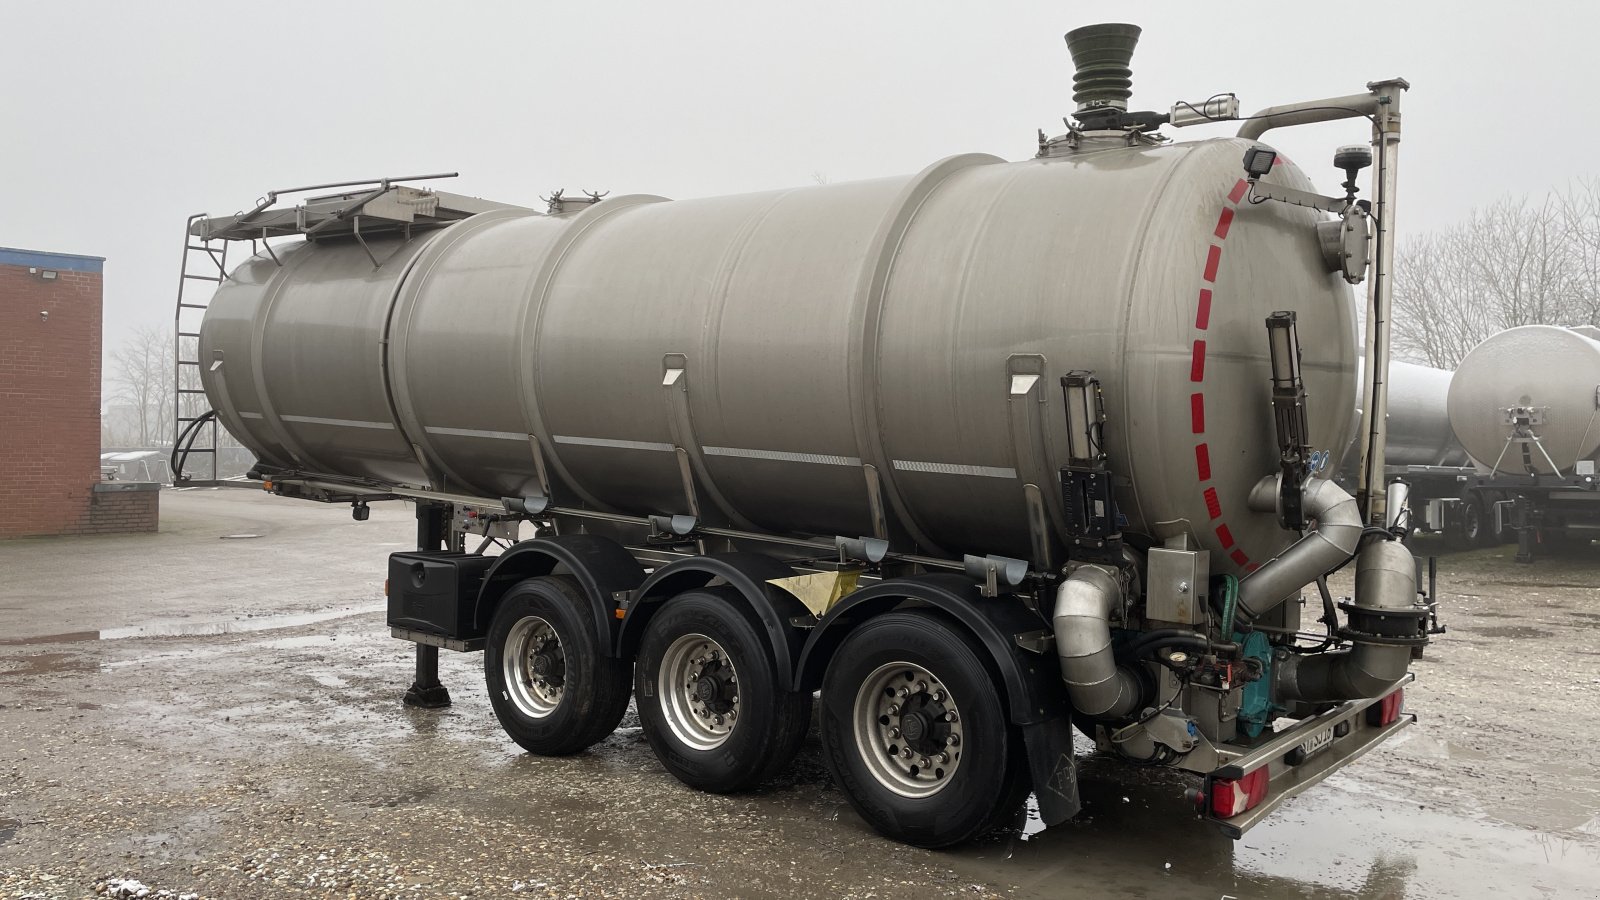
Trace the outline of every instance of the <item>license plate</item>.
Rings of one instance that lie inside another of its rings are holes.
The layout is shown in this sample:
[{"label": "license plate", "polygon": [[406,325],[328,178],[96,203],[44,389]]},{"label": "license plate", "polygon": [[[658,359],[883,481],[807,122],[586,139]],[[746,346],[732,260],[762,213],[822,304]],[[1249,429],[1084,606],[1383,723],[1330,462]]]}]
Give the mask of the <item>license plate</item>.
[{"label": "license plate", "polygon": [[1334,738],[1333,728],[1329,727],[1319,732],[1296,746],[1298,761],[1302,762],[1332,745]]}]

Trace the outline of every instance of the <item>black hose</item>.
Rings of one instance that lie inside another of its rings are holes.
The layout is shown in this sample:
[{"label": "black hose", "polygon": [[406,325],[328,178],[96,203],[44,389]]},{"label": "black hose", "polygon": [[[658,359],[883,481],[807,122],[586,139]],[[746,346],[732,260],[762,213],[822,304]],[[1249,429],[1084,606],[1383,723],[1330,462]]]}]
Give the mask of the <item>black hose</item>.
[{"label": "black hose", "polygon": [[1119,654],[1137,659],[1146,655],[1149,651],[1167,646],[1184,645],[1201,649],[1209,652],[1236,653],[1239,649],[1237,644],[1229,642],[1215,641],[1195,632],[1182,629],[1158,629],[1144,634],[1119,650]]},{"label": "black hose", "polygon": [[194,441],[198,439],[200,426],[207,422],[216,418],[216,410],[208,410],[190,422],[179,434],[175,440],[169,460],[173,483],[177,484],[182,478],[182,473]]}]

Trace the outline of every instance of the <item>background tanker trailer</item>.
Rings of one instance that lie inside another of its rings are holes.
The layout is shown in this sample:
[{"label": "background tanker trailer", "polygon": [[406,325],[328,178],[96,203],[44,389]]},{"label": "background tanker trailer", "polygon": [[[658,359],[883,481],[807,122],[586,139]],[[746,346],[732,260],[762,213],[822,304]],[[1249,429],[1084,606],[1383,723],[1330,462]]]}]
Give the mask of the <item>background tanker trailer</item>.
[{"label": "background tanker trailer", "polygon": [[[392,633],[419,644],[413,703],[449,702],[436,676],[437,648],[483,652],[489,698],[507,734],[534,754],[573,754],[608,735],[632,698],[662,766],[691,786],[724,793],[752,786],[788,765],[807,731],[816,694],[826,764],[861,816],[887,835],[929,847],[961,842],[1000,821],[1032,789],[1048,825],[1077,812],[1072,725],[1124,760],[1195,772],[1198,809],[1232,835],[1413,721],[1400,707],[1411,647],[1426,642],[1412,559],[1386,516],[1381,468],[1362,480],[1361,503],[1311,469],[1312,456],[1347,443],[1356,352],[1351,284],[1389,265],[1402,80],[1375,82],[1363,93],[1272,108],[1250,118],[1236,136],[1176,144],[1158,131],[1238,117],[1231,94],[1162,114],[1127,110],[1134,26],[1091,26],[1066,36],[1078,66],[1075,121],[1023,163],[974,154],[948,158],[910,176],[678,202],[642,194],[574,204],[557,198],[549,215],[380,181],[279,210],[274,193],[248,214],[191,221],[192,243],[300,236],[258,252],[224,278],[205,311],[193,364],[220,423],[261,458],[256,473],[275,494],[354,505],[399,498],[418,504],[419,552],[394,554],[388,579]],[[1351,117],[1370,119],[1373,143],[1339,150],[1347,194],[1328,198],[1257,139],[1270,128]],[[1368,359],[1387,359],[1387,276],[1369,283]],[[1336,605],[1321,579],[1355,558],[1356,596]],[[1300,630],[1301,591],[1316,584],[1326,633]],[[1372,199],[1358,202],[1356,179],[1376,154]],[[1385,388],[1371,384],[1381,446]]]},{"label": "background tanker trailer", "polygon": [[1600,526],[1600,482],[1595,471],[1600,445],[1600,329],[1532,325],[1508,329],[1486,339],[1469,352],[1448,381],[1447,414],[1450,431],[1469,459],[1456,466],[1415,467],[1398,475],[1412,484],[1414,516],[1423,528],[1459,535],[1466,544],[1487,544],[1515,534],[1519,561],[1530,562],[1538,545],[1554,540],[1586,543]]}]

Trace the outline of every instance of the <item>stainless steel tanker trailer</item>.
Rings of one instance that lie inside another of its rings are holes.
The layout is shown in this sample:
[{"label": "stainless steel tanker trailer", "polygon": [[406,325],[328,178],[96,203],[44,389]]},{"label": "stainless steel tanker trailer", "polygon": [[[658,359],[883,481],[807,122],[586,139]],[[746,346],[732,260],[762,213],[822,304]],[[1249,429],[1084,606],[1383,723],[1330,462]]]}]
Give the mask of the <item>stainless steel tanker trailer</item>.
[{"label": "stainless steel tanker trailer", "polygon": [[[416,502],[420,548],[390,558],[388,585],[391,632],[418,645],[414,703],[448,703],[436,673],[437,650],[482,651],[489,699],[508,736],[533,754],[573,754],[608,736],[632,700],[660,764],[688,785],[717,793],[749,789],[790,764],[818,707],[825,763],[859,814],[885,835],[930,848],[965,841],[1012,814],[1031,790],[1048,825],[1078,811],[1073,729],[1116,758],[1193,773],[1197,811],[1234,835],[1409,724],[1400,699],[1426,610],[1401,528],[1386,515],[1381,465],[1351,497],[1315,463],[1348,442],[1358,340],[1352,283],[1368,286],[1367,356],[1386,372],[1389,265],[1403,80],[1242,117],[1231,94],[1157,113],[1127,108],[1135,27],[1111,25],[1067,34],[1077,67],[1074,119],[1023,162],[974,153],[943,159],[914,175],[689,201],[645,195],[553,199],[548,214],[391,182],[336,186],[289,209],[272,193],[250,212],[190,222],[194,247],[263,240],[208,301],[193,361],[218,421],[260,457],[255,473],[274,494],[352,505],[357,519],[379,499]],[[1347,118],[1369,120],[1371,143],[1338,149],[1344,195],[1318,196],[1303,172],[1258,139],[1270,129]],[[1160,130],[1243,119],[1237,135],[1176,143]],[[1335,601],[1323,576],[1354,560],[1355,596]],[[1384,380],[1366,384],[1382,460]]]},{"label": "stainless steel tanker trailer", "polygon": [[[1431,460],[1388,458],[1391,476],[1409,483],[1414,524],[1425,531],[1442,531],[1468,545],[1486,545],[1513,538],[1518,542],[1517,561],[1531,562],[1540,546],[1554,542],[1587,543],[1600,527],[1600,330],[1585,326],[1574,329],[1532,324],[1505,330],[1482,341],[1463,358],[1441,397],[1434,379],[1428,380],[1427,403],[1419,403],[1414,422],[1434,427],[1441,411],[1460,457]],[[1391,405],[1391,442],[1401,416]],[[1397,389],[1404,376],[1392,373]]]}]

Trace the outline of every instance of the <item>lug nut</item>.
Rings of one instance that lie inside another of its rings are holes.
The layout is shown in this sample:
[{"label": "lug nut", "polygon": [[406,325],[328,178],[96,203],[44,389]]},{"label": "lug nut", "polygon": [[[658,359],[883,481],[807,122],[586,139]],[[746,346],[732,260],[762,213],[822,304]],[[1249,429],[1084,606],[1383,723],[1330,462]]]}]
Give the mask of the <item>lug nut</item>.
[{"label": "lug nut", "polygon": [[950,755],[947,753],[939,753],[938,758],[939,762],[944,763],[948,763],[950,760]]},{"label": "lug nut", "polygon": [[960,745],[960,738],[956,735],[951,735],[947,738],[946,745],[952,747]]},{"label": "lug nut", "polygon": [[945,693],[942,691],[936,691],[933,695],[933,700],[936,702],[943,702],[946,697]]},{"label": "lug nut", "polygon": [[904,759],[909,760],[913,757],[913,751],[909,748],[903,749],[902,755]]},{"label": "lug nut", "polygon": [[889,734],[891,738],[896,738],[900,737],[901,732],[898,727],[891,727],[889,730]]},{"label": "lug nut", "polygon": [[924,692],[928,690],[928,684],[924,681],[918,681],[916,684],[916,691],[920,692]]},{"label": "lug nut", "polygon": [[902,687],[897,690],[897,695],[902,698],[908,696],[910,692],[907,688]]},{"label": "lug nut", "polygon": [[946,713],[945,719],[947,722],[954,723],[958,721],[958,715],[955,710],[951,710]]},{"label": "lug nut", "polygon": [[720,725],[724,724],[724,716],[719,715],[714,718],[714,724],[721,726]]},{"label": "lug nut", "polygon": [[920,760],[920,767],[925,768],[929,767],[930,763],[929,759],[926,757],[922,757]]},{"label": "lug nut", "polygon": [[898,715],[900,711],[900,708],[898,704],[891,704],[886,711],[889,716]]}]

